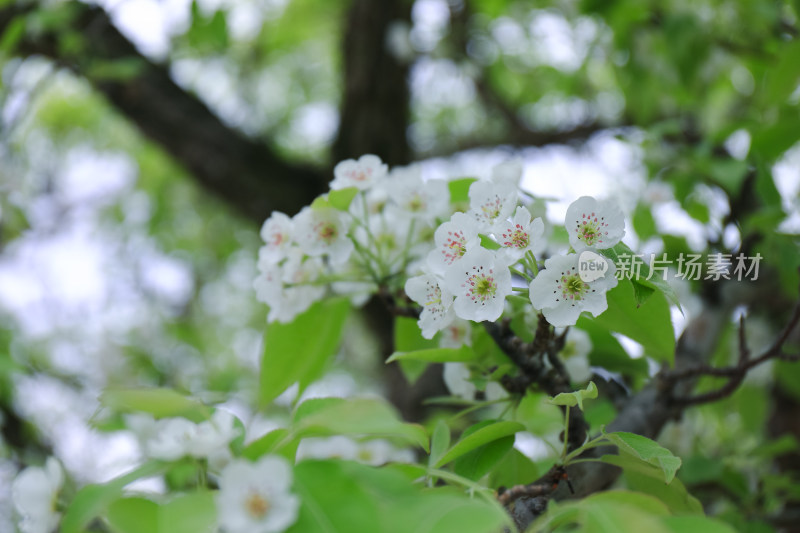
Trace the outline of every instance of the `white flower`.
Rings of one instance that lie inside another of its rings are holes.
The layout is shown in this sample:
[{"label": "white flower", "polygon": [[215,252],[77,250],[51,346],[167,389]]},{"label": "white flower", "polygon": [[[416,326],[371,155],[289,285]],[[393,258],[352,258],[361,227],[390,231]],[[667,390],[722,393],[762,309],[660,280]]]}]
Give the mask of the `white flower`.
[{"label": "white flower", "polygon": [[289,322],[306,310],[316,301],[322,298],[325,293],[325,288],[322,284],[313,283],[324,273],[324,266],[320,258],[314,257],[305,257],[299,249],[293,248],[289,250],[287,259],[280,264],[269,264],[259,263],[260,272],[253,285],[256,291],[257,299],[267,304],[271,308],[267,318],[268,322],[278,321],[283,322]]},{"label": "white flower", "polygon": [[436,274],[441,275],[452,265],[459,261],[470,248],[478,243],[478,228],[474,219],[466,214],[458,212],[453,214],[450,220],[440,225],[434,233],[435,248],[428,254],[428,267]]},{"label": "white flower", "polygon": [[397,448],[388,441],[384,439],[374,439],[358,443],[358,450],[356,454],[356,460],[361,463],[373,466],[379,466],[390,462],[405,463],[413,463],[415,459],[413,452],[406,448]]},{"label": "white flower", "polygon": [[504,221],[515,208],[518,198],[518,188],[508,183],[496,183],[480,180],[472,183],[469,190],[470,206],[469,215],[475,219],[479,227],[479,231],[489,232],[493,230],[496,224]]},{"label": "white flower", "polygon": [[620,209],[615,203],[608,201],[600,202],[591,197],[584,196],[572,203],[567,210],[565,224],[569,237],[570,244],[576,252],[580,252],[588,248],[603,249],[611,248],[619,242],[625,234],[624,227],[624,217]]},{"label": "white flower", "polygon": [[273,212],[271,216],[266,220],[262,226],[260,234],[265,244],[259,251],[259,262],[276,263],[285,257],[288,250],[292,244],[292,238],[294,231],[292,219],[285,214],[280,212]]},{"label": "white flower", "polygon": [[333,208],[313,208],[306,206],[295,216],[296,240],[302,251],[310,256],[328,255],[332,264],[342,264],[350,257],[354,247],[347,235],[347,227],[346,214]]},{"label": "white flower", "polygon": [[431,274],[422,274],[424,275],[409,278],[405,285],[405,291],[408,296],[423,307],[418,323],[424,338],[431,339],[436,333],[450,324],[454,317],[452,306],[453,297],[449,291],[443,287],[443,282],[438,277]]},{"label": "white flower", "polygon": [[507,263],[499,260],[493,252],[479,247],[468,251],[461,260],[449,268],[445,276],[445,286],[455,296],[454,307],[455,314],[461,318],[478,322],[487,320],[492,321],[497,320],[502,314],[504,307],[505,297],[512,292],[511,277]]},{"label": "white flower", "polygon": [[499,223],[495,234],[501,247],[501,251],[511,264],[519,260],[529,251],[537,254],[543,247],[544,224],[540,217],[531,221],[531,213],[523,206],[518,206],[512,220]]},{"label": "white flower", "polygon": [[298,446],[296,454],[296,460],[299,461],[306,459],[326,459],[333,458],[347,460],[355,460],[358,453],[358,445],[354,440],[344,436],[334,436],[330,437],[322,437],[304,438]]},{"label": "white flower", "polygon": [[545,267],[530,284],[529,295],[534,308],[541,310],[547,320],[554,326],[561,327],[574,325],[582,311],[587,311],[596,317],[607,309],[606,292],[617,285],[614,263],[604,257],[609,268],[603,276],[591,282],[582,281],[578,271],[578,253],[563,256],[554,256],[545,261]]},{"label": "white flower", "polygon": [[144,446],[146,455],[151,458],[168,461],[174,461],[188,454],[191,440],[195,438],[197,427],[193,422],[184,418],[177,417],[175,418],[164,418],[156,422],[156,429],[152,437],[146,441]]},{"label": "white flower", "polygon": [[439,341],[439,346],[443,348],[460,348],[463,346],[472,346],[471,332],[472,333],[470,322],[459,318],[455,317],[449,326],[444,328]]},{"label": "white flower", "polygon": [[572,328],[568,331],[561,354],[568,372],[572,380],[576,382],[581,383],[588,381],[592,374],[589,364],[588,356],[592,349],[592,343],[588,333],[580,329]]},{"label": "white flower", "polygon": [[422,181],[420,168],[417,164],[407,167],[399,167],[392,170],[387,185],[392,202],[406,213],[415,218],[430,222],[443,215],[449,211],[449,190],[446,180],[434,180]]},{"label": "white flower", "polygon": [[508,184],[518,188],[523,172],[523,163],[521,159],[517,157],[515,157],[495,166],[492,171],[491,181],[498,184]]},{"label": "white flower", "polygon": [[387,165],[383,164],[378,156],[367,154],[357,160],[349,159],[338,163],[334,169],[334,180],[330,183],[330,188],[336,190],[351,187],[356,187],[361,190],[369,189],[374,184],[386,176],[388,170]]},{"label": "white flower", "polygon": [[57,495],[63,485],[64,475],[61,465],[55,458],[49,457],[43,467],[28,467],[17,475],[12,484],[11,493],[14,506],[21,519],[18,525],[21,532],[26,533],[51,533],[57,526],[61,515],[55,511]]},{"label": "white flower", "polygon": [[[444,364],[443,377],[445,383],[448,389],[453,396],[457,396],[467,400],[474,400],[477,388],[471,380],[471,373],[468,367],[462,363],[452,362]],[[499,383],[491,381],[487,383],[484,393],[485,400],[492,401],[507,397],[507,393]]]},{"label": "white flower", "polygon": [[220,492],[216,496],[218,523],[226,533],[275,533],[283,531],[297,520],[300,501],[298,497],[290,491],[293,477],[291,467],[286,460],[278,456],[265,456],[255,463],[243,460],[234,460],[222,470],[219,479]]},{"label": "white flower", "polygon": [[217,409],[212,416],[210,420],[204,421],[196,425],[195,433],[192,439],[188,442],[187,448],[188,454],[194,457],[203,457],[208,458],[228,448],[229,443],[239,435],[239,431],[234,425],[234,416],[229,412],[221,409]]}]

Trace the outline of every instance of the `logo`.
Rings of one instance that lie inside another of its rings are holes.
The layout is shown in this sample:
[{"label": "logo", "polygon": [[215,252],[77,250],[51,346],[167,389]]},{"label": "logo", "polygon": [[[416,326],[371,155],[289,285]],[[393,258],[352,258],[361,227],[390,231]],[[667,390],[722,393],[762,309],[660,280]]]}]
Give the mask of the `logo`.
[{"label": "logo", "polygon": [[604,257],[592,251],[586,251],[580,253],[578,264],[578,272],[582,281],[588,283],[604,277],[609,268],[608,263]]}]

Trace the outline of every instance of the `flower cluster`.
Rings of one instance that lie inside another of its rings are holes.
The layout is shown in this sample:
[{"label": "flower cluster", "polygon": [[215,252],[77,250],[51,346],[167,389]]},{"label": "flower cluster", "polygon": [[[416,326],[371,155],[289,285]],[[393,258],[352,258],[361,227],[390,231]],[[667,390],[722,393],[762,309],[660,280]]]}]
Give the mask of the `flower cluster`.
[{"label": "flower cluster", "polygon": [[376,156],[366,155],[357,160],[343,161],[336,166],[330,194],[323,196],[291,218],[280,212],[275,213],[262,225],[261,236],[265,243],[259,253],[258,267],[259,273],[254,283],[258,299],[269,306],[268,321],[287,322],[310,307],[313,302],[325,296],[327,290],[350,297],[356,303],[361,303],[385,281],[404,272],[409,265],[422,258],[429,248],[425,240],[436,220],[449,211],[449,190],[444,180],[423,180],[418,166],[396,168],[391,171]]},{"label": "flower cluster", "polygon": [[209,420],[197,423],[181,417],[173,417],[156,420],[151,416],[139,413],[127,416],[127,424],[137,435],[144,453],[147,457],[167,461],[173,461],[186,456],[209,459],[213,462],[227,462],[230,458],[229,443],[239,435],[239,430],[234,426],[234,416],[225,410],[217,409]]},{"label": "flower cluster", "polygon": [[[366,155],[357,160],[345,160],[336,166],[330,191],[292,218],[276,212],[264,224],[261,235],[265,242],[259,254],[259,274],[255,282],[258,298],[270,306],[268,321],[289,321],[331,290],[359,303],[380,289],[393,294],[402,287],[409,298],[421,306],[419,325],[423,336],[429,339],[458,320],[480,322],[498,320],[506,309],[506,298],[514,292],[528,293],[532,307],[555,326],[574,325],[583,310],[597,315],[607,309],[606,292],[617,284],[614,263],[595,252],[616,246],[624,235],[624,217],[615,204],[582,196],[568,208],[565,224],[571,248],[569,253],[546,258],[541,273],[538,259],[547,248],[544,220],[533,216],[519,189],[523,166],[515,160],[494,167],[491,178],[468,181],[468,208],[456,212],[450,200],[450,184],[444,180],[423,180],[418,166],[389,169],[376,156]],[[589,260],[603,275],[587,277],[579,269]]]}]

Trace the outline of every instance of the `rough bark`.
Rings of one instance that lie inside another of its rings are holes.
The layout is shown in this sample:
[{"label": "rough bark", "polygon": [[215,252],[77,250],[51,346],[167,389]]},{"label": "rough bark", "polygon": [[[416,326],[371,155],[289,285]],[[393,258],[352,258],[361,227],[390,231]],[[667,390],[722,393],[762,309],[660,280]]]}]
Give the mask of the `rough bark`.
[{"label": "rough bark", "polygon": [[411,154],[406,134],[409,120],[409,110],[408,65],[391,54],[386,44],[387,29],[394,21],[408,21],[410,14],[411,2],[404,0],[354,0],[349,11],[343,45],[344,85],[339,134],[333,146],[334,161],[356,157],[366,153],[376,154],[390,165],[408,164]]}]

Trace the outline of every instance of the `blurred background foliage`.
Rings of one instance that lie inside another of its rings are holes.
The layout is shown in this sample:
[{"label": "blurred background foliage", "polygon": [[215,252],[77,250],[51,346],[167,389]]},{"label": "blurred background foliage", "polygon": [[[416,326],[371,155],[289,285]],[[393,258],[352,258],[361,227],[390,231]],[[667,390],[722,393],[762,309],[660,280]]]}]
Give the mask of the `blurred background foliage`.
[{"label": "blurred background foliage", "polygon": [[[107,480],[137,460],[136,441],[115,421],[96,416],[98,391],[109,384],[169,386],[232,409],[255,437],[281,422],[290,397],[263,413],[255,409],[255,391],[265,313],[252,294],[259,225],[275,204],[292,213],[304,204],[294,196],[279,204],[288,175],[302,167],[323,191],[336,160],[374,151],[393,164],[423,161],[426,175],[480,176],[505,156],[520,155],[526,163],[525,185],[536,195],[555,197],[546,214],[557,225],[567,203],[584,193],[616,197],[629,215],[627,242],[647,253],[762,253],[762,276],[778,279],[780,288],[753,304],[747,330],[754,350],[769,344],[796,296],[800,261],[800,2],[771,0],[566,0],[530,2],[502,0],[266,0],[105,0],[96,5],[67,1],[27,2],[0,1],[0,119],[0,301],[3,328],[0,336],[1,480],[53,449],[80,482]],[[710,510],[753,531],[766,531],[797,515],[771,516],[784,500],[797,500],[800,370],[784,364],[752,376],[732,398],[690,411],[663,436],[685,462],[681,478]],[[346,395],[366,390],[384,391],[381,344],[355,314],[344,347],[325,377],[305,394]],[[175,136],[153,134],[167,122],[188,135],[206,135],[207,146],[261,146],[275,158],[248,164],[263,180],[266,204],[253,209],[228,191],[251,186],[224,154],[177,146]],[[638,384],[651,370],[634,345],[594,335],[593,365],[612,366]],[[677,335],[716,298],[709,283],[679,284],[686,316],[673,312]],[[732,322],[717,344],[716,362],[728,363],[735,352],[736,330]],[[220,120],[212,126],[192,123],[187,102],[200,101]],[[610,402],[588,417],[600,424],[614,416]],[[558,433],[558,417],[541,415],[546,431]],[[135,46],[122,49],[115,28]],[[160,90],[169,79],[181,90]]]}]

